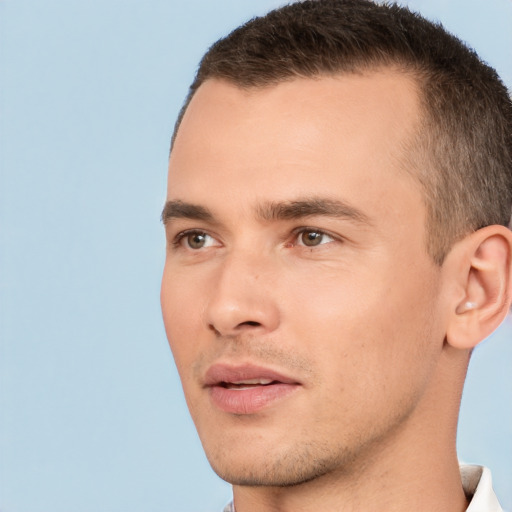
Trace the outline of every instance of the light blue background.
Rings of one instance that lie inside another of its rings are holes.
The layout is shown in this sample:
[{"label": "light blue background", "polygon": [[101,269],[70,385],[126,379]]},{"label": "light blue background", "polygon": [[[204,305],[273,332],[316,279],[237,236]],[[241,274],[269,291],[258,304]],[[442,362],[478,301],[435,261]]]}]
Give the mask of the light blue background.
[{"label": "light blue background", "polygon": [[[165,238],[158,218],[165,196],[166,163],[172,126],[200,57],[209,44],[246,19],[283,3],[276,0],[191,0],[185,1],[161,0],[0,0],[1,173],[0,182],[0,511],[5,512],[171,512],[219,511],[230,496],[230,488],[213,474],[206,461],[186,409],[161,322],[158,297]],[[512,510],[512,324],[511,320],[475,352],[462,407],[459,445],[461,458],[490,465],[502,503]],[[416,0],[410,5],[444,24],[469,43],[512,85],[512,2],[508,0]]]}]

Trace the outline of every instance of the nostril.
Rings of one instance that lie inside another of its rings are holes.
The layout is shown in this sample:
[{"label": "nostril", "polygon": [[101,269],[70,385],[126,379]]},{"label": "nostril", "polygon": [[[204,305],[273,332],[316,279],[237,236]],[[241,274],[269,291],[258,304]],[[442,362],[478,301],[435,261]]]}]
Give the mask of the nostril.
[{"label": "nostril", "polygon": [[260,327],[264,325],[259,322],[255,321],[245,321],[237,324],[232,332],[230,329],[225,332],[221,329],[217,328],[214,324],[208,324],[208,329],[214,333],[218,337],[229,335],[229,334],[234,335],[240,331],[251,328],[256,327]]}]

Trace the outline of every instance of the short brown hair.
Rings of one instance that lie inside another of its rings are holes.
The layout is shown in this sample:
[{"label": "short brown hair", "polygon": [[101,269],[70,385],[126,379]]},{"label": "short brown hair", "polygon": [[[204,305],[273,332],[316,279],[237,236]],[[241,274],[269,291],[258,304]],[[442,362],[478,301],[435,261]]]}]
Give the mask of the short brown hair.
[{"label": "short brown hair", "polygon": [[394,67],[413,77],[418,85],[423,112],[422,126],[407,150],[407,164],[422,185],[427,212],[427,250],[437,264],[441,264],[453,243],[470,232],[492,224],[509,225],[512,211],[512,104],[506,88],[492,68],[482,62],[475,53],[443,28],[400,6],[376,4],[367,0],[306,0],[279,8],[262,17],[254,18],[214,44],[202,59],[196,76],[175,126],[173,142],[186,109],[199,86],[207,79],[216,78],[226,80],[242,88],[263,87],[299,77],[311,78],[337,74],[371,71],[384,67]]}]

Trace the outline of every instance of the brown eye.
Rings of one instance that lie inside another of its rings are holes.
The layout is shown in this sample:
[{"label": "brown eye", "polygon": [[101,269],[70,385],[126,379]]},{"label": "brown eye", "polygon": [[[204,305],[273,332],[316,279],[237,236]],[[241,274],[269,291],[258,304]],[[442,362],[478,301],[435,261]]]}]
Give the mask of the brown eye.
[{"label": "brown eye", "polygon": [[303,245],[309,247],[313,247],[321,244],[325,235],[320,232],[312,230],[306,230],[301,233],[300,239]]},{"label": "brown eye", "polygon": [[203,233],[189,233],[186,237],[186,241],[188,246],[193,249],[200,249],[204,247],[206,245],[207,235]]},{"label": "brown eye", "polygon": [[213,248],[222,246],[219,240],[205,232],[197,230],[189,230],[180,233],[173,239],[173,245],[176,249],[180,248],[186,250],[199,251],[205,249]]}]

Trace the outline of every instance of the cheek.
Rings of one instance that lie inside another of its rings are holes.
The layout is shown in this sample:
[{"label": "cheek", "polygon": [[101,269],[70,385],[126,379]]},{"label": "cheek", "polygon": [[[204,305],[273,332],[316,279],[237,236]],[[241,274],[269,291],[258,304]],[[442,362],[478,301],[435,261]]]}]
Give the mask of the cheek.
[{"label": "cheek", "polygon": [[357,396],[357,402],[375,401],[385,393],[396,395],[406,391],[406,387],[419,389],[425,382],[430,367],[424,363],[426,358],[434,360],[438,347],[430,327],[433,323],[433,308],[436,296],[435,279],[429,280],[424,271],[403,276],[390,265],[387,269],[360,270],[352,272],[345,269],[336,272],[324,279],[316,275],[315,284],[308,293],[296,289],[291,291],[288,317],[294,333],[291,338],[304,340],[303,348],[319,370],[326,385],[333,385],[332,396],[333,401],[341,393]]},{"label": "cheek", "polygon": [[201,322],[200,315],[201,307],[197,295],[197,287],[184,280],[179,272],[175,272],[170,265],[166,265],[164,269],[160,296],[163,320],[167,337],[179,372],[183,379],[183,368],[190,365],[199,349],[198,344]]}]

